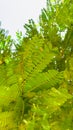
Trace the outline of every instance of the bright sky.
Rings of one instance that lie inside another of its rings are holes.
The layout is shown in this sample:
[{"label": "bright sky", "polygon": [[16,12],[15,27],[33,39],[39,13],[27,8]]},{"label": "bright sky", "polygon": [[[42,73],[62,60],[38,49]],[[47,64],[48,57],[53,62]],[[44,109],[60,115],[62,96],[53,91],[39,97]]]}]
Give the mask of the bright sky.
[{"label": "bright sky", "polygon": [[27,24],[28,19],[32,19],[31,18],[35,20],[33,21],[37,21],[42,8],[46,6],[46,0],[0,0],[0,20],[2,23],[2,27],[7,30],[9,30],[9,32],[13,37],[15,36],[15,32],[19,30],[23,32],[24,32],[24,30],[23,26],[26,22]]}]

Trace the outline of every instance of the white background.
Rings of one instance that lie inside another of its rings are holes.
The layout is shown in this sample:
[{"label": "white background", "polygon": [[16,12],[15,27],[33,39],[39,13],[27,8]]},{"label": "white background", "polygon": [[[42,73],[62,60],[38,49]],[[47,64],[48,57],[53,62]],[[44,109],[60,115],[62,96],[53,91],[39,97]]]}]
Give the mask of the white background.
[{"label": "white background", "polygon": [[20,31],[24,32],[24,30],[23,26],[26,22],[27,24],[28,19],[32,19],[31,18],[36,22],[38,21],[39,15],[41,13],[41,9],[44,7],[46,7],[46,0],[0,0],[0,20],[2,24],[2,27],[7,30],[9,30],[9,34],[13,36],[14,38],[15,36],[15,32],[19,30]]}]

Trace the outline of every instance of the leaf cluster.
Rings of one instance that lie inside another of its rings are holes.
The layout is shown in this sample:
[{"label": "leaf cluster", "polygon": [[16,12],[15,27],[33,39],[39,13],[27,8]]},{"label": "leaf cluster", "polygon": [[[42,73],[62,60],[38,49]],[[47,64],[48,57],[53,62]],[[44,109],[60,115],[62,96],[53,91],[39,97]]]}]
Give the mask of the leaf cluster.
[{"label": "leaf cluster", "polygon": [[[0,130],[38,130],[36,129],[43,130],[72,130],[73,128],[73,72],[73,50],[72,52],[73,47],[72,40],[73,40],[72,36],[73,30],[72,24],[73,20],[72,16],[73,14],[73,3],[69,0],[64,1],[64,2],[56,0],[50,1],[52,0],[47,0],[47,8],[42,10],[41,14],[39,18],[39,30],[38,32],[38,28],[33,20],[29,20],[29,23],[24,26],[26,29],[26,34],[24,38],[21,33],[17,32],[17,42],[12,40],[10,36],[6,34],[5,30],[1,29],[0,30]],[[13,46],[15,46],[15,51],[11,51]],[[67,7],[68,5],[69,9],[68,11]],[[64,31],[64,35],[63,37],[63,33]]]}]

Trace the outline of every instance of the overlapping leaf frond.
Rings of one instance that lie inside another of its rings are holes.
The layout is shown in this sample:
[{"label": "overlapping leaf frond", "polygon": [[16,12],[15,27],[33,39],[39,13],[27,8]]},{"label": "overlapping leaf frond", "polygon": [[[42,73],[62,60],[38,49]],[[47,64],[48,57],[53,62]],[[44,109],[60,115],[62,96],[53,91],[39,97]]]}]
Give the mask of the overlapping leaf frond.
[{"label": "overlapping leaf frond", "polygon": [[[22,117],[22,110],[21,106],[23,107],[24,105],[21,104],[26,104],[24,112],[25,110],[26,112],[26,107],[28,103],[26,101],[30,101],[32,96],[33,97],[35,97],[37,91],[39,98],[39,91],[47,90],[52,87],[55,87],[61,83],[63,78],[63,73],[60,73],[56,70],[49,70],[47,67],[46,73],[44,70],[49,64],[52,60],[55,54],[54,49],[50,49],[49,46],[44,44],[44,40],[42,39],[38,39],[35,35],[32,40],[29,41],[28,45],[25,46],[24,43],[25,45],[24,41],[23,44],[24,46],[22,51],[18,51],[14,53],[17,53],[13,55],[15,55],[15,59],[11,59],[13,60],[7,64],[5,64],[0,66],[0,74],[1,79],[0,80],[0,105],[1,113],[3,110],[3,113],[10,111],[9,112],[17,113],[14,111],[21,111],[20,114]],[[13,115],[13,119],[15,116],[16,115]],[[32,93],[33,93],[35,94],[32,95]],[[21,100],[21,103],[17,103],[20,102]],[[16,58],[19,57],[18,59]],[[11,104],[11,108],[10,106]],[[19,109],[18,107],[19,105]],[[31,93],[31,96],[30,95]],[[32,104],[33,106],[33,103]],[[24,115],[23,116],[24,118]],[[5,126],[6,128],[6,125]],[[9,127],[10,129],[10,126]]]}]

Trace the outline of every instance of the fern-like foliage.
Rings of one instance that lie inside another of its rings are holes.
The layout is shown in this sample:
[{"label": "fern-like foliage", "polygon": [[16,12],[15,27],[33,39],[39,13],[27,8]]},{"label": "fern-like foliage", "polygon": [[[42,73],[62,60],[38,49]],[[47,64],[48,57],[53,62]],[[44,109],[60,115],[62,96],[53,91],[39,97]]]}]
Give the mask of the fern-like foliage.
[{"label": "fern-like foliage", "polygon": [[[41,116],[43,116],[48,112],[49,115],[58,109],[62,105],[66,102],[67,98],[68,99],[72,97],[66,92],[62,92],[58,89],[58,91],[56,88],[59,88],[60,84],[62,84],[63,80],[63,72],[59,72],[56,70],[48,70],[48,67],[46,71],[45,70],[45,69],[49,63],[51,63],[53,58],[55,54],[55,49],[51,48],[46,44],[44,43],[44,39],[41,39],[41,37],[37,38],[37,36],[35,36],[25,44],[25,40],[18,48],[17,46],[17,50],[14,54],[14,58],[7,64],[2,64],[0,67],[0,109],[1,113],[0,122],[0,129],[20,129],[22,130],[22,128],[17,128],[23,126],[25,126],[26,130],[30,129],[30,122],[31,124],[33,120],[32,118],[35,118],[35,122],[32,129],[36,129],[39,127],[37,126],[36,125],[36,116],[40,116],[39,117],[41,121]],[[29,118],[28,118],[28,121],[27,121],[27,117],[29,114],[29,117],[30,117],[31,112],[32,114],[31,118]],[[42,123],[41,125],[41,130],[44,127]],[[27,125],[26,121],[29,124]],[[45,95],[46,92],[46,97]],[[20,124],[22,125],[17,125]],[[43,113],[44,111],[44,115]]]},{"label": "fern-like foliage", "polygon": [[[3,52],[2,43],[2,39],[0,45],[1,45],[0,58],[0,130],[38,130],[36,129],[43,130],[68,130],[68,129],[72,130],[73,128],[72,122],[73,116],[73,62],[73,58],[72,51],[69,50],[71,46],[67,46],[70,47],[65,49],[67,50],[63,52],[63,48],[64,46],[60,43],[66,43],[66,36],[63,42],[61,40],[61,36],[57,33],[60,33],[61,29],[63,30],[62,24],[66,22],[66,24],[68,19],[62,20],[59,24],[59,19],[60,11],[63,10],[63,6],[64,6],[66,10],[65,3],[66,5],[70,2],[66,1],[63,5],[61,1],[60,5],[57,0],[55,0],[53,4],[52,5],[51,0],[47,0],[47,4],[49,4],[49,6],[46,11],[44,8],[40,17],[40,33],[38,33],[36,26],[33,20],[29,20],[29,24],[25,24],[26,32],[26,37],[24,37],[22,41],[22,39],[21,35],[17,32],[18,42],[14,43],[15,47],[15,51],[13,53],[10,48],[11,46],[5,46],[9,48],[7,48],[3,47],[7,50]],[[4,45],[6,45],[5,41],[3,40]],[[72,41],[70,40],[71,44],[70,45],[72,45]],[[55,25],[55,22],[56,18],[57,20]],[[54,62],[55,64],[56,67],[54,67]],[[65,28],[67,26],[64,26],[64,30]],[[72,5],[70,9],[73,7]],[[72,31],[71,34],[72,36]],[[69,51],[71,52],[70,54]],[[68,53],[66,54],[67,51]],[[11,41],[10,44],[11,45]]]}]

